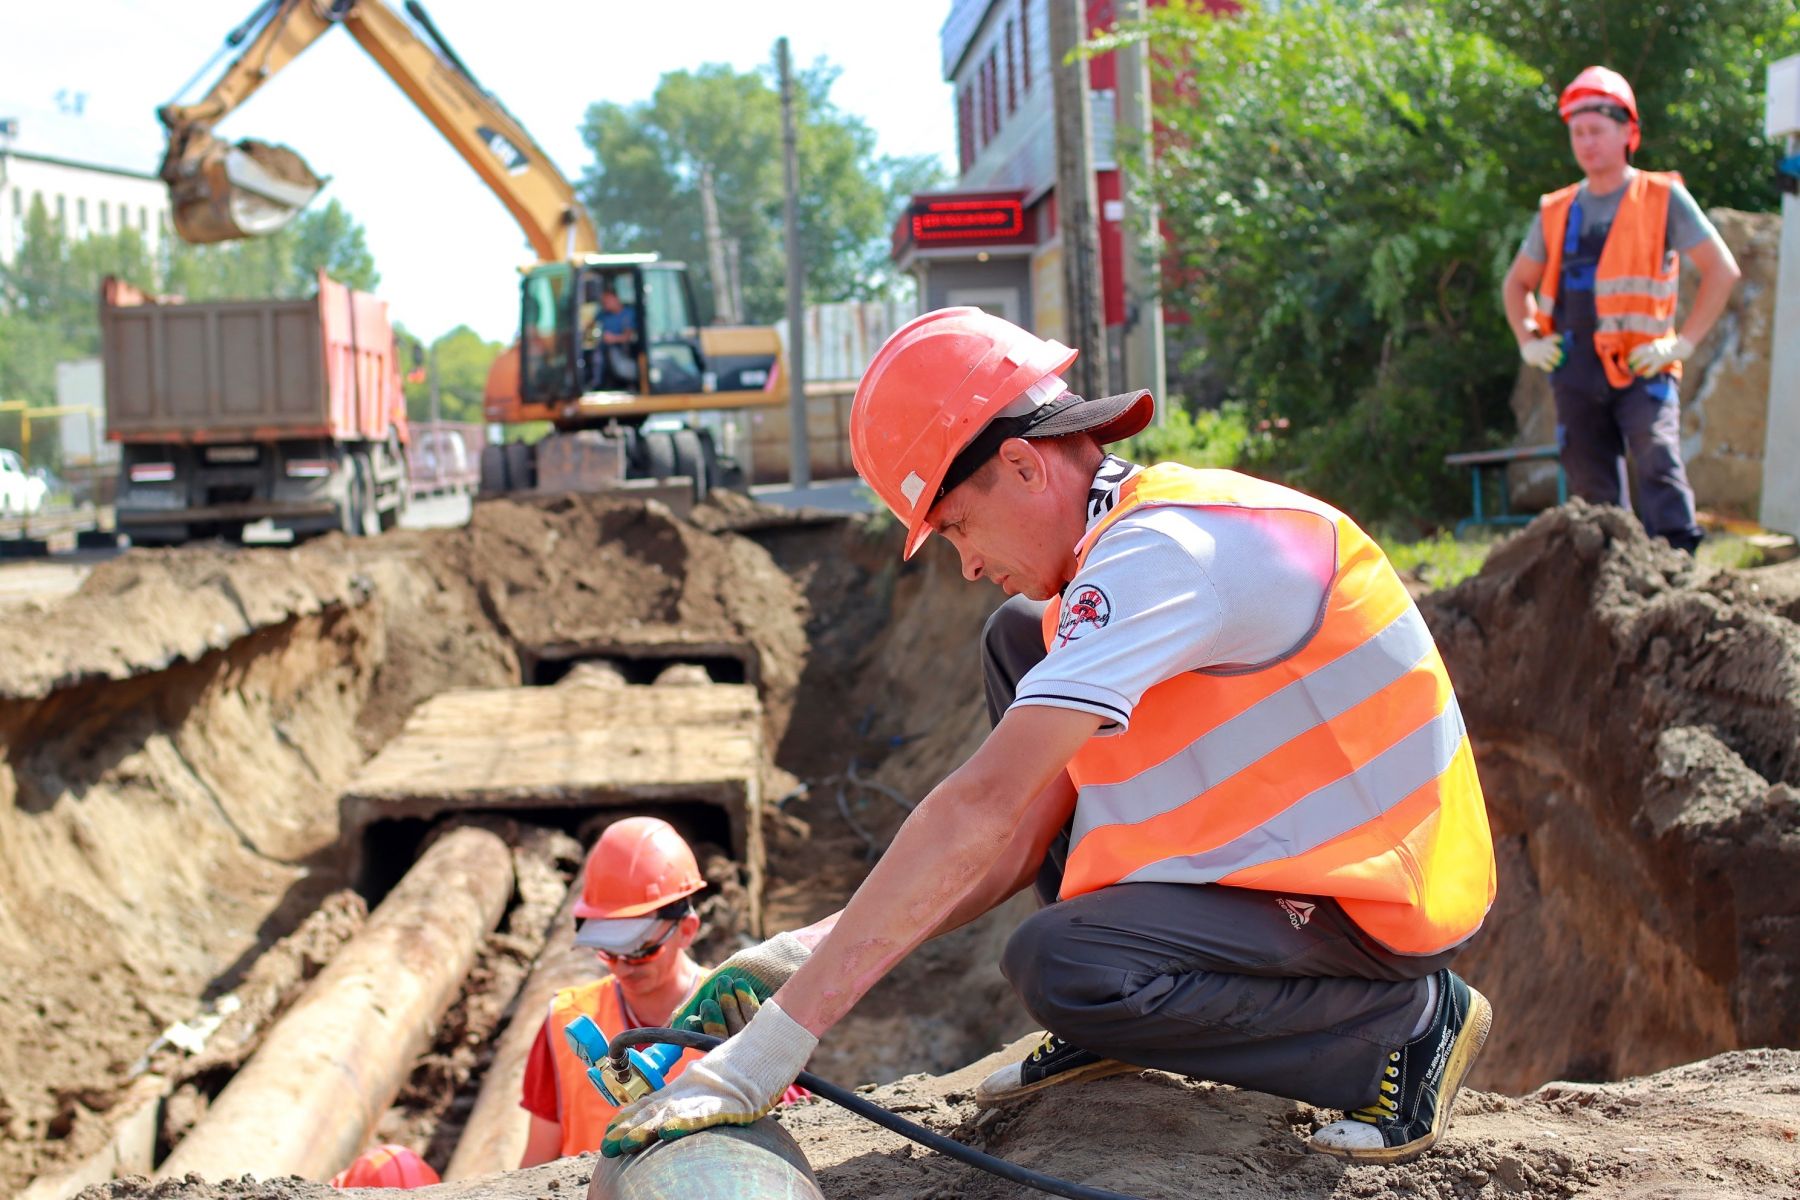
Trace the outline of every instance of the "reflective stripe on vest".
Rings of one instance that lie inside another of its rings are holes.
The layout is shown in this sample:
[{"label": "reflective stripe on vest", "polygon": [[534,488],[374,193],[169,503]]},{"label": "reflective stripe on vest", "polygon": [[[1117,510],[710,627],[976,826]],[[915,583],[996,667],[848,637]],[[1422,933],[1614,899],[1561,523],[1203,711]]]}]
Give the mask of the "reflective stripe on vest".
[{"label": "reflective stripe on vest", "polygon": [[[563,1030],[579,1016],[588,1015],[610,1041],[628,1027],[617,980],[610,976],[556,992],[549,1005],[549,1039],[555,1064],[562,1157],[599,1150],[607,1124],[618,1111],[586,1077],[586,1068],[569,1047]],[[669,1073],[668,1078],[673,1078],[701,1053],[690,1050]]]},{"label": "reflective stripe on vest", "polygon": [[[1300,493],[1228,471],[1205,471],[1166,464],[1149,469],[1122,488],[1118,507],[1083,540],[1080,559],[1120,516],[1146,504],[1251,508],[1271,521],[1330,522],[1336,535],[1337,566],[1317,629],[1296,652],[1280,662],[1237,673],[1191,672],[1163,681],[1144,694],[1126,731],[1087,742],[1068,768],[1078,794],[1062,894],[1066,898],[1122,882],[1215,883],[1335,897],[1365,931],[1395,951],[1428,955],[1458,943],[1478,928],[1494,893],[1494,865],[1484,806],[1462,717],[1430,632],[1380,549],[1344,515]],[[1053,607],[1044,620],[1047,646],[1057,626]]]},{"label": "reflective stripe on vest", "polygon": [[[1635,171],[1627,184],[1598,262],[1593,284],[1597,322],[1593,345],[1612,387],[1629,387],[1636,378],[1626,359],[1633,348],[1673,333],[1679,285],[1680,260],[1666,245],[1668,206],[1673,185],[1681,180],[1678,173]],[[1539,300],[1546,326],[1550,324],[1561,279],[1565,243],[1578,233],[1578,183],[1541,197],[1540,214],[1547,255]],[[1679,362],[1665,369],[1673,378],[1680,379]]]}]

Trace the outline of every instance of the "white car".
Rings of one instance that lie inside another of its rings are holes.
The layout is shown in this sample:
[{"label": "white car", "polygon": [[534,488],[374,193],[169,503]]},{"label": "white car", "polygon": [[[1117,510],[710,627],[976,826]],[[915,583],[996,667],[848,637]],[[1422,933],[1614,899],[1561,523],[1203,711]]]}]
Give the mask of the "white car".
[{"label": "white car", "polygon": [[0,517],[36,513],[43,505],[47,491],[47,483],[27,472],[19,455],[11,450],[0,449]]}]

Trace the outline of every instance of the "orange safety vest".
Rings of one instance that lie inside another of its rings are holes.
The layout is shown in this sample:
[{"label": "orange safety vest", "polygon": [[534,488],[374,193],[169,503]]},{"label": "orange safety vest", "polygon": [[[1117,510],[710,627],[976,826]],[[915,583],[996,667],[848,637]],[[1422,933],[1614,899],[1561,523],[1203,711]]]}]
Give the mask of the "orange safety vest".
[{"label": "orange safety vest", "polygon": [[[1495,867],[1485,806],[1468,737],[1446,670],[1425,622],[1380,547],[1341,512],[1291,489],[1232,472],[1161,464],[1126,482],[1117,505],[1076,547],[1081,563],[1112,524],[1143,505],[1238,508],[1314,530],[1321,519],[1335,528],[1336,565],[1318,625],[1299,648],[1277,663],[1248,670],[1184,672],[1147,690],[1124,733],[1088,739],[1067,768],[1078,795],[1061,895],[1065,899],[1121,882],[1209,883],[1335,898],[1365,932],[1395,952],[1425,956],[1456,945],[1478,930],[1495,894]],[[1055,644],[1058,605],[1045,611],[1045,644]]]},{"label": "orange safety vest", "polygon": [[[1680,259],[1666,244],[1667,218],[1671,187],[1682,178],[1676,172],[1635,171],[1627,184],[1598,262],[1595,279],[1596,330],[1593,345],[1612,387],[1629,387],[1636,378],[1626,359],[1633,347],[1673,334],[1679,289]],[[1564,243],[1569,215],[1581,185],[1574,184],[1540,198],[1541,223],[1547,254],[1539,299],[1546,333],[1553,331],[1551,318],[1560,284]],[[1664,369],[1678,380],[1681,374],[1679,361]]]},{"label": "orange safety vest", "polygon": [[[590,1017],[609,1040],[636,1023],[628,1023],[619,987],[615,978],[609,976],[558,991],[550,1003],[548,1025],[551,1050],[554,1057],[562,1157],[599,1150],[607,1126],[619,1108],[609,1102],[587,1077],[585,1066],[569,1046],[564,1031],[581,1014]],[[698,1051],[687,1051],[668,1074],[671,1080],[702,1054]]]}]

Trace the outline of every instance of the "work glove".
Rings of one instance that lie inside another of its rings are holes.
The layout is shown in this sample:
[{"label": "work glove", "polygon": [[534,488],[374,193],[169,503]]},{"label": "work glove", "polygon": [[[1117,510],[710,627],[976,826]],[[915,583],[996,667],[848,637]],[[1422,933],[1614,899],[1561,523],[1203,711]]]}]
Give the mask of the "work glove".
[{"label": "work glove", "polygon": [[1564,349],[1561,337],[1552,335],[1532,338],[1520,344],[1520,354],[1523,361],[1529,366],[1545,372],[1550,372],[1561,366],[1564,359]]},{"label": "work glove", "polygon": [[1634,347],[1627,356],[1627,361],[1632,370],[1638,375],[1646,378],[1662,372],[1693,354],[1695,345],[1683,336],[1671,334]]},{"label": "work glove", "polygon": [[621,1109],[608,1125],[600,1149],[609,1159],[639,1150],[656,1140],[674,1140],[717,1125],[748,1125],[770,1112],[817,1047],[817,1038],[780,1008],[779,1004],[768,999],[740,1033],[717,1046],[665,1087]]},{"label": "work glove", "polygon": [[781,933],[755,946],[739,951],[702,978],[695,990],[670,1018],[669,1027],[721,1037],[733,1036],[746,1027],[762,1002],[768,1000],[810,956],[811,950],[792,933]]}]

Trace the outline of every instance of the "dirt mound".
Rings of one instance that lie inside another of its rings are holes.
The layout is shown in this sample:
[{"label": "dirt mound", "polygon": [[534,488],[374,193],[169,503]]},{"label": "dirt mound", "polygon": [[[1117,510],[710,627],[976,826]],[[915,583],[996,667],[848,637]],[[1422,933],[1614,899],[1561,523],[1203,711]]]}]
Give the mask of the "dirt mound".
[{"label": "dirt mound", "polygon": [[[1023,1043],[946,1077],[912,1076],[873,1091],[868,1098],[928,1127],[1037,1171],[1151,1200],[1223,1195],[1245,1200],[1413,1196],[1446,1200],[1581,1196],[1638,1200],[1650,1197],[1737,1200],[1800,1196],[1800,1053],[1762,1050],[1733,1053],[1645,1078],[1607,1085],[1551,1084],[1522,1099],[1467,1091],[1458,1100],[1453,1129],[1429,1156],[1403,1167],[1352,1167],[1302,1150],[1301,1140],[1336,1114],[1254,1093],[1153,1072],[1054,1089],[984,1114],[969,1099],[981,1076],[1027,1048]],[[1021,1200],[1041,1194],[931,1154],[824,1101],[784,1111],[781,1122],[797,1138],[830,1200]],[[321,1200],[334,1194],[323,1185],[295,1180],[224,1183],[126,1180],[86,1190],[81,1200]],[[528,1170],[419,1190],[419,1200],[537,1200],[550,1195],[580,1195],[591,1177],[593,1157],[583,1156]]]},{"label": "dirt mound", "polygon": [[0,1027],[0,1195],[97,1149],[110,1133],[108,1114],[159,1032],[193,1016],[336,888],[348,886],[336,796],[420,700],[449,688],[517,684],[548,649],[572,656],[670,639],[703,639],[750,665],[768,700],[771,744],[780,738],[804,651],[801,595],[763,549],[738,535],[701,533],[655,503],[580,499],[481,503],[467,529],[395,534],[362,543],[332,536],[291,551],[225,551],[204,547],[132,553],[98,567],[74,596],[0,623]]},{"label": "dirt mound", "polygon": [[1495,1036],[1473,1082],[1519,1092],[1552,1078],[1599,1080],[1644,1073],[1737,1047],[1800,1045],[1800,685],[1800,628],[1780,612],[1779,588],[1762,604],[1757,572],[1704,576],[1693,560],[1649,539],[1627,513],[1577,503],[1543,516],[1496,550],[1479,576],[1421,602],[1450,669],[1477,753],[1500,857],[1500,893],[1495,912],[1459,967],[1496,1002]]}]

